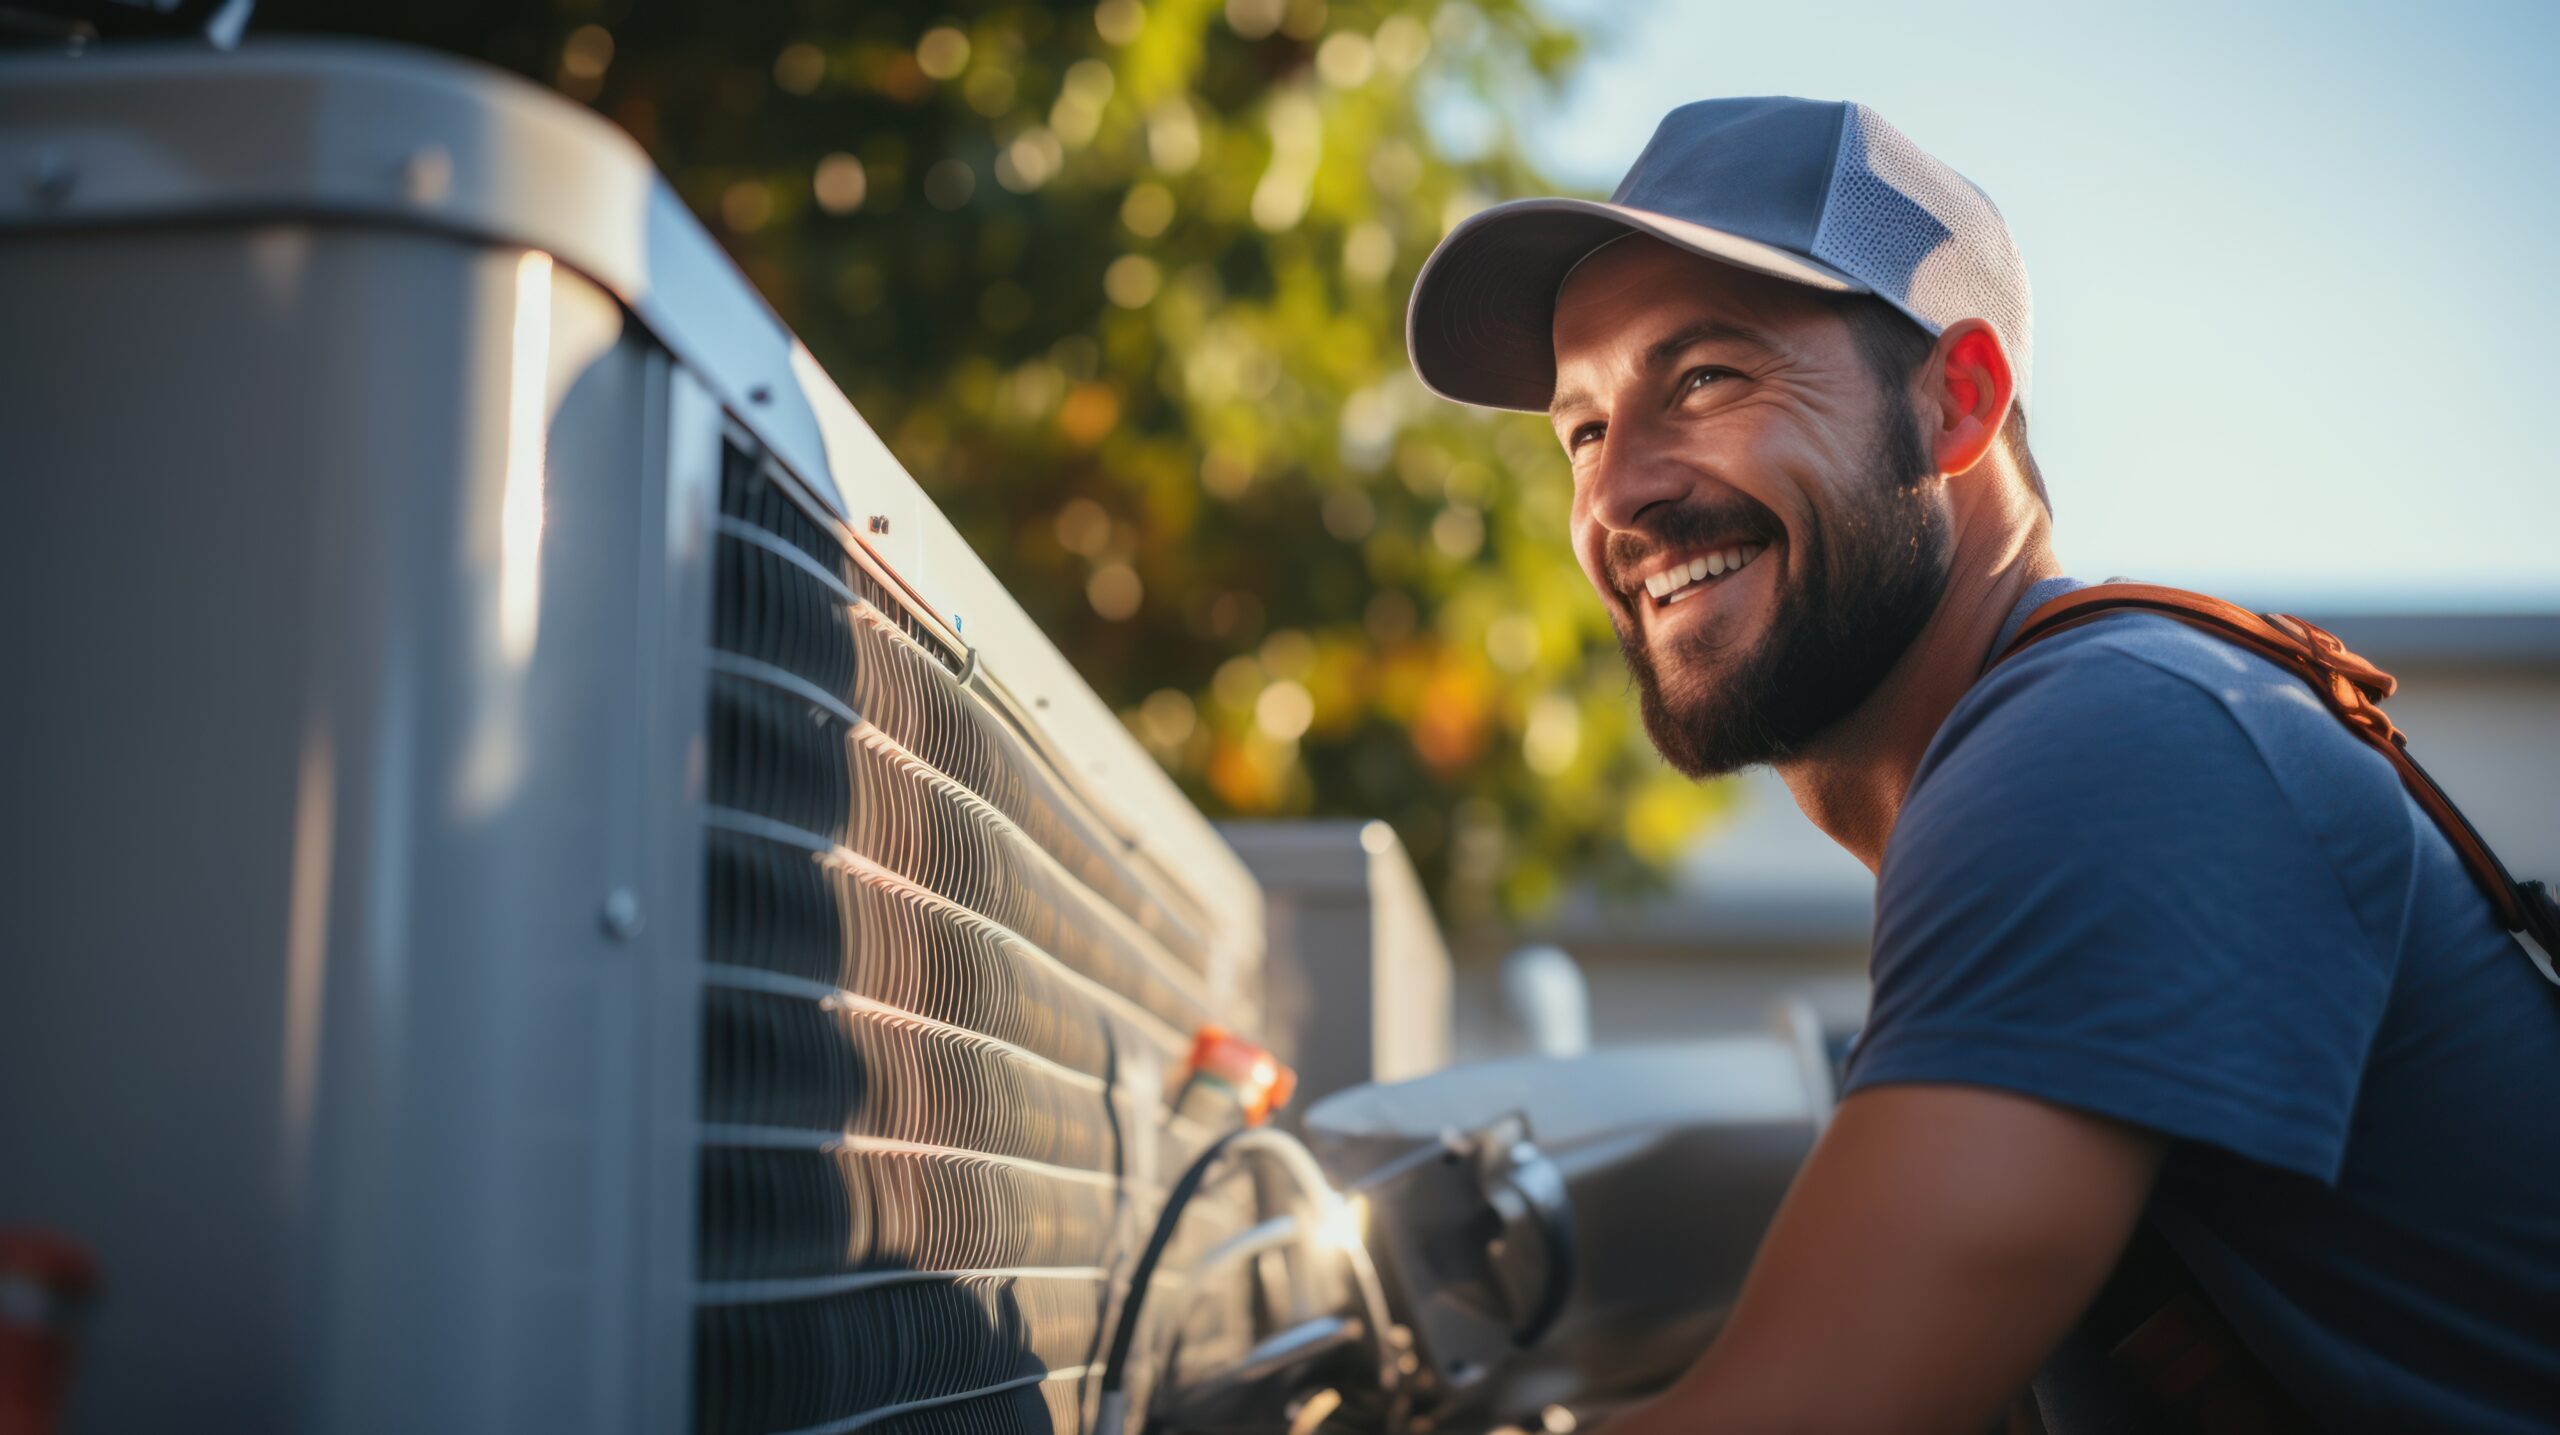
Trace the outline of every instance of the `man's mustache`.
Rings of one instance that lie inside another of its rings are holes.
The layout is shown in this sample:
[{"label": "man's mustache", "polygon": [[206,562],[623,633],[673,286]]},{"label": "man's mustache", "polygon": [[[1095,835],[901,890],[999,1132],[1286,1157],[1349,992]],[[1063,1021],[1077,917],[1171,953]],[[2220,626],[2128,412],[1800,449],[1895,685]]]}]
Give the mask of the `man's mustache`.
[{"label": "man's mustache", "polygon": [[1698,547],[1714,542],[1773,541],[1783,535],[1783,525],[1766,506],[1739,493],[1725,497],[1691,500],[1670,506],[1658,505],[1644,511],[1636,528],[1611,532],[1604,541],[1603,564],[1612,585],[1621,593],[1634,589],[1643,566],[1665,552]]}]

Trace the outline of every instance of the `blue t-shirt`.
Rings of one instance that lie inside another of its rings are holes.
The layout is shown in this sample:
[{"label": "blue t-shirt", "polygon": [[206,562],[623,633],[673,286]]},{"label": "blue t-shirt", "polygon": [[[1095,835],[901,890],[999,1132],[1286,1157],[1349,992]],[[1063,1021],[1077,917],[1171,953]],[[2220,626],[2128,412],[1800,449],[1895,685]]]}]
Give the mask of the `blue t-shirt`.
[{"label": "blue t-shirt", "polygon": [[[1999,1087],[2148,1128],[2172,1139],[2151,1217],[2252,1351],[2326,1429],[2387,1431],[2560,1430],[2560,1004],[2387,762],[2347,733],[2307,687],[2264,660],[2163,617],[2120,613],[2047,641],[1995,669],[1961,700],[1923,756],[1880,867],[1870,1024],[1851,1057],[1845,1088],[1932,1081]],[[2012,620],[2072,585],[2059,579],[2032,592]]]}]

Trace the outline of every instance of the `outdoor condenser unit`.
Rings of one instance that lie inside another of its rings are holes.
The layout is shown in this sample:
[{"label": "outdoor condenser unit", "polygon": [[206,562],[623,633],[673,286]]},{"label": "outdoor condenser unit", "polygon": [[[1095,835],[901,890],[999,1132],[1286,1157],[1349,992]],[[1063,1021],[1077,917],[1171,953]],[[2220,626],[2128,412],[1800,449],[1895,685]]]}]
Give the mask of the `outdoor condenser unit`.
[{"label": "outdoor condenser unit", "polygon": [[[378,48],[274,44],[233,54],[146,48],[0,62],[0,1224],[78,1243],[101,1265],[69,1407],[77,1431],[1078,1431],[1091,1420],[1096,1353],[1167,1182],[1210,1133],[1167,1112],[1166,1081],[1198,1024],[1257,1025],[1261,898],[1244,869],[1005,592],[621,133],[576,106],[495,72]],[[1254,1339],[1252,1292],[1188,1290],[1182,1350],[1212,1360]],[[1257,1219],[1251,1187],[1231,1182],[1184,1223],[1193,1249]]]}]

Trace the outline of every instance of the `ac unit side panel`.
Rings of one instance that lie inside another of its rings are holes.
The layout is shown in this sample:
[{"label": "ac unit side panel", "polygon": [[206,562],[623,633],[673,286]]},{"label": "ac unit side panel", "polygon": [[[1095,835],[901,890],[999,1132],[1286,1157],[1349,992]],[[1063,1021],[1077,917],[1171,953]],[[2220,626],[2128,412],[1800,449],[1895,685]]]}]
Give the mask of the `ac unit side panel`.
[{"label": "ac unit side panel", "polygon": [[[148,1428],[161,1413],[148,1387],[155,1375],[196,1390],[206,1422],[253,1429],[287,1424],[295,1406],[275,1359],[300,1337],[292,1193],[301,1133],[286,1098],[311,1090],[291,978],[316,948],[318,903],[296,908],[296,830],[329,830],[341,797],[305,779],[315,649],[323,640],[315,476],[304,436],[257,423],[243,394],[326,382],[304,356],[270,351],[202,373],[136,359],[136,347],[169,337],[158,317],[208,291],[217,317],[251,322],[255,251],[241,236],[215,246],[14,236],[0,240],[0,404],[0,792],[6,793],[0,938],[0,1221],[66,1234],[97,1253],[114,1296],[88,1325],[80,1414],[89,1430]],[[207,466],[238,458],[231,483],[200,482]]]},{"label": "ac unit side panel", "polygon": [[[412,232],[279,224],[0,238],[0,328],[47,342],[0,344],[0,452],[54,474],[0,578],[13,613],[6,660],[30,699],[0,754],[12,803],[8,903],[0,905],[9,1034],[0,1118],[34,1157],[0,1164],[0,1212],[93,1246],[111,1292],[88,1329],[73,1428],[646,1428],[627,1385],[641,1320],[648,1105],[634,1096],[656,1062],[663,950],[693,966],[685,888],[666,908],[667,940],[625,939],[598,919],[610,893],[647,888],[647,853],[683,799],[679,772],[651,762],[637,735],[648,427],[663,366],[611,296],[538,256]],[[681,1194],[689,1163],[669,1152],[657,1185]]]}]

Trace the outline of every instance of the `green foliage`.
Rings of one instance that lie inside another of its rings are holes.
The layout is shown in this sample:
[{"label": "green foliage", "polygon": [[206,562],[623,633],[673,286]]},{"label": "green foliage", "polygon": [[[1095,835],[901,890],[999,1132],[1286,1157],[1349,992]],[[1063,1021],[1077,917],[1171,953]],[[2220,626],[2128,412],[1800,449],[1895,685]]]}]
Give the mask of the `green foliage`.
[{"label": "green foliage", "polygon": [[1565,544],[1570,478],[1541,419],[1472,412],[1428,397],[1408,374],[1401,343],[1404,300],[1421,262],[1451,223],[1496,196],[1545,190],[1513,141],[1503,110],[1566,73],[1576,46],[1523,0],[1106,0],[1100,4],[658,6],[404,2],[348,16],[270,3],[264,28],[363,29],[496,60],[590,103],[633,132],[916,475],[1160,760],[1214,813],[1384,815],[1399,829],[1453,920],[1536,910],[1573,878],[1615,887],[1644,882],[1717,799],[1663,769],[1645,744],[1611,634]]}]

